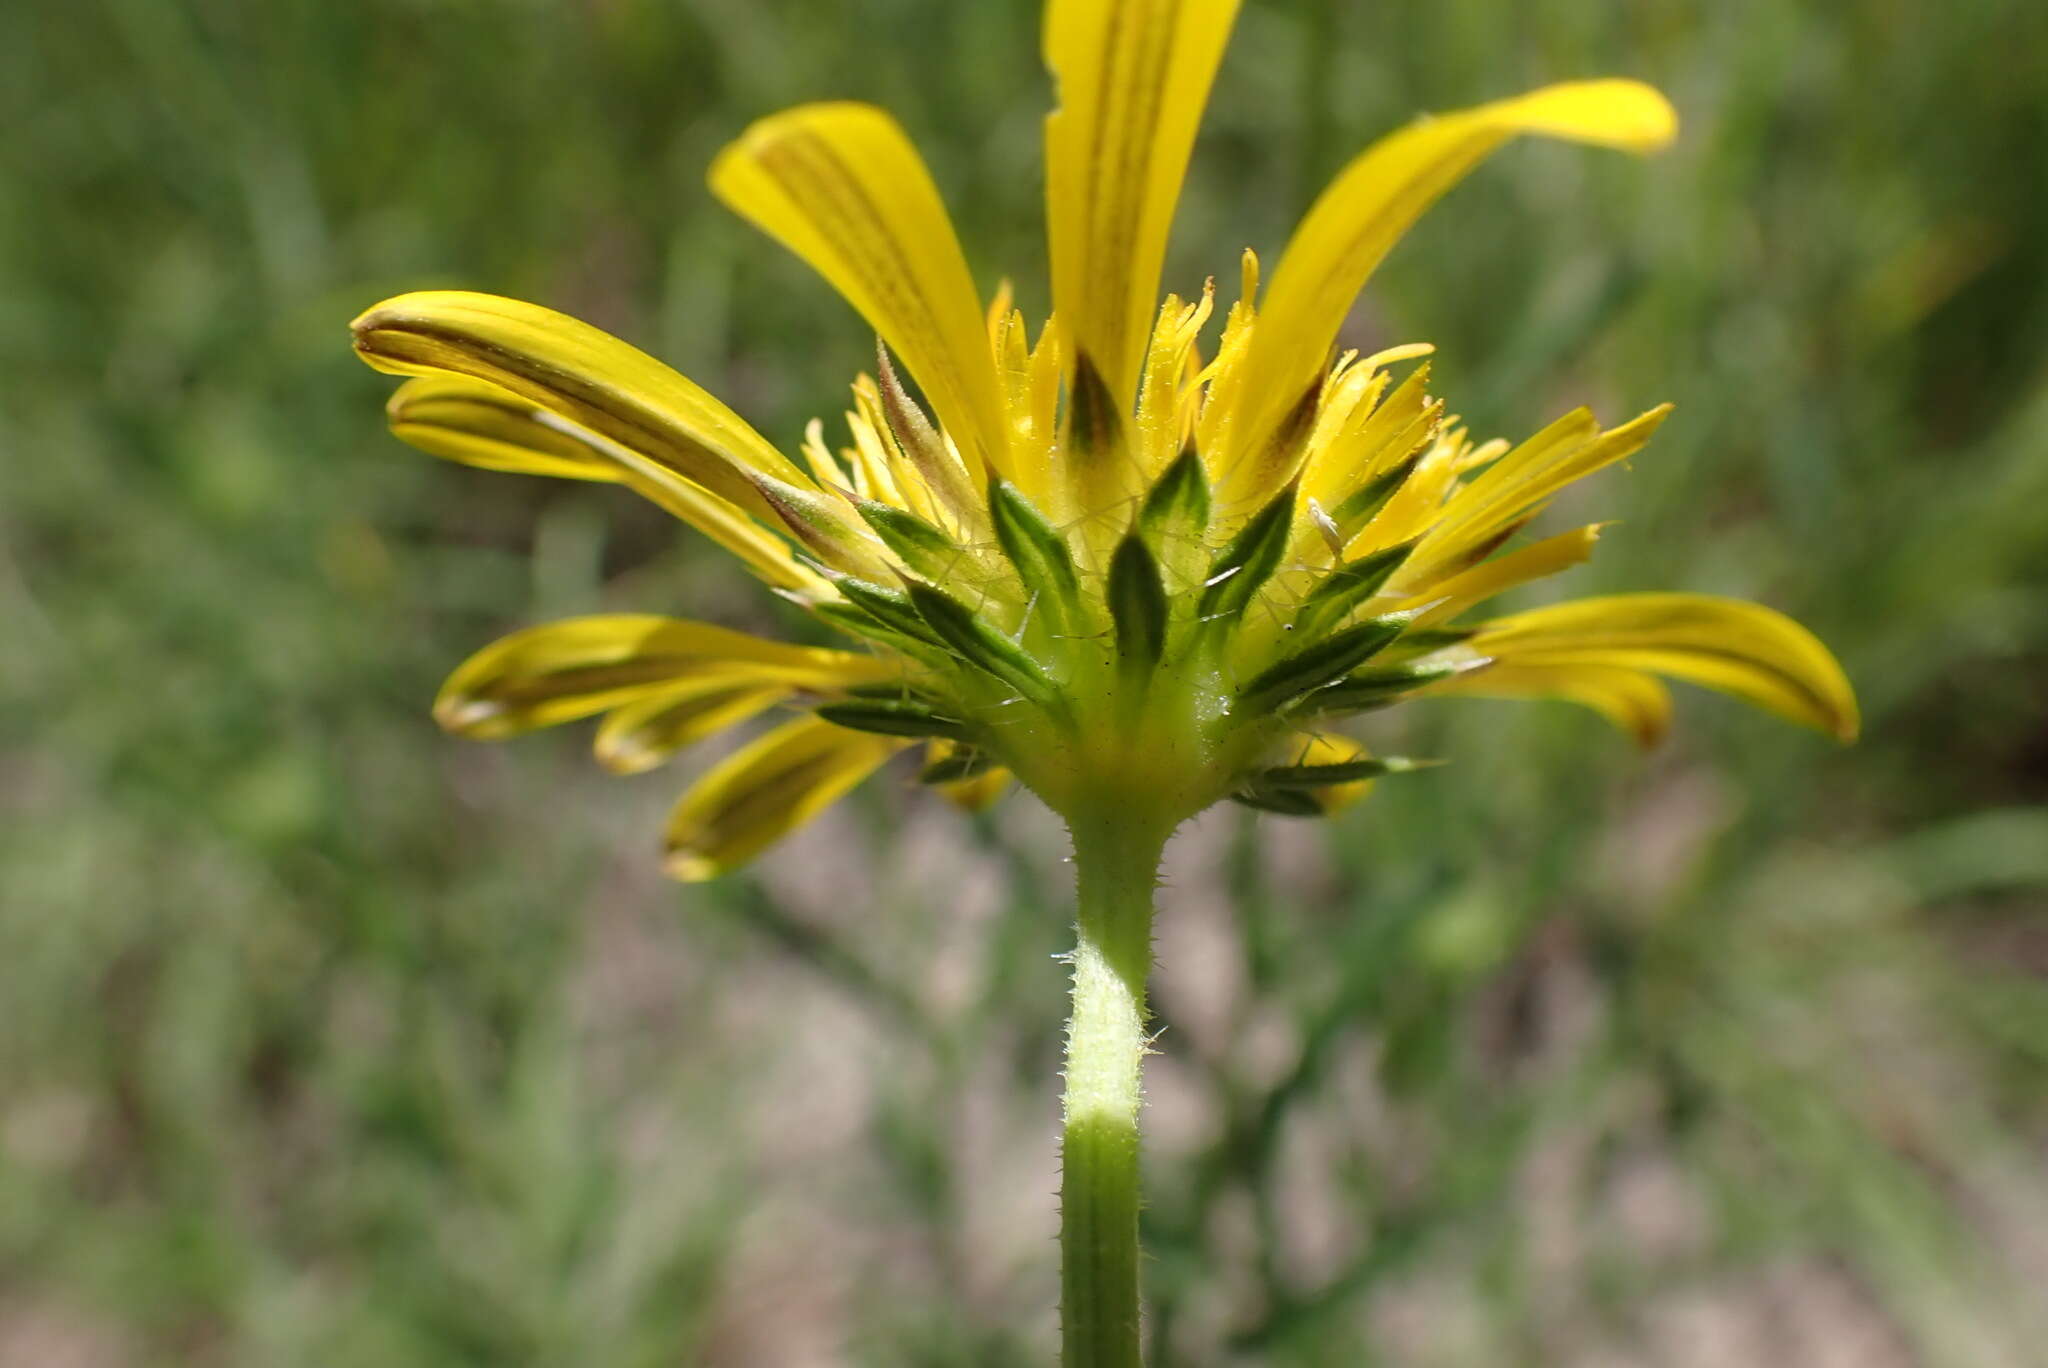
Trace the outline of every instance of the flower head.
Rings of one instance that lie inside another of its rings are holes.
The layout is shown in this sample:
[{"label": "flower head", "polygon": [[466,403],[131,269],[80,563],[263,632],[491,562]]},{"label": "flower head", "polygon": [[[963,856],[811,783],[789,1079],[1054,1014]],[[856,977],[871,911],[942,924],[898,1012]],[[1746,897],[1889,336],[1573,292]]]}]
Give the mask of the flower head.
[{"label": "flower head", "polygon": [[1223,797],[1286,813],[1326,812],[1404,762],[1374,758],[1336,728],[1346,717],[1421,695],[1557,696],[1595,708],[1647,743],[1667,724],[1666,675],[1714,688],[1847,740],[1857,727],[1852,692],[1826,648],[1790,619],[1751,603],[1673,592],[1590,598],[1488,620],[1467,616],[1492,596],[1587,558],[1598,524],[1515,545],[1558,490],[1641,449],[1668,409],[1606,429],[1581,408],[1519,443],[1474,440],[1429,390],[1428,345],[1332,356],[1344,318],[1373,270],[1411,223],[1493,149],[1523,133],[1646,152],[1674,136],[1673,111],[1655,90],[1628,80],[1581,81],[1414,123],[1370,147],[1339,174],[1297,229],[1264,290],[1251,253],[1211,354],[1203,350],[1215,289],[1157,300],[1167,234],[1201,111],[1236,9],[1235,0],[1049,0],[1044,43],[1063,101],[1045,127],[1054,318],[1034,331],[1003,292],[985,309],[935,185],[896,122],[865,104],[810,104],[759,122],[718,157],[710,176],[715,194],[820,271],[880,335],[875,369],[856,380],[843,443],[814,421],[795,459],[680,374],[591,326],[532,304],[462,291],[413,293],[378,304],[354,322],[356,349],[374,368],[414,377],[391,398],[392,430],[422,450],[478,466],[625,484],[731,551],[763,581],[847,639],[843,650],[780,644],[696,622],[644,615],[588,616],[521,631],[485,649],[450,676],[435,711],[448,729],[493,738],[603,712],[597,756],[620,773],[651,769],[694,741],[766,713],[789,714],[700,778],[670,818],[669,867],[679,878],[709,877],[743,862],[913,744],[925,746],[922,778],[969,805],[989,801],[1013,773],[1063,815],[1110,814],[1166,828]]}]

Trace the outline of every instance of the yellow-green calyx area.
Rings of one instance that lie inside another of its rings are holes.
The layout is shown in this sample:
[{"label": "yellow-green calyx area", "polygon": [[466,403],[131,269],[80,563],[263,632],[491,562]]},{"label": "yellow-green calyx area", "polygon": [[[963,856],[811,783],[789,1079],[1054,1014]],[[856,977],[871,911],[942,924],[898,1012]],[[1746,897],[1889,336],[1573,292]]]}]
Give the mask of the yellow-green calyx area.
[{"label": "yellow-green calyx area", "polygon": [[[930,782],[957,783],[1001,766],[1066,816],[1120,814],[1135,825],[1164,828],[1226,796],[1287,812],[1321,812],[1388,767],[1323,732],[1327,723],[1484,663],[1470,650],[1450,654],[1470,634],[1416,627],[1421,616],[1392,585],[1413,543],[1350,559],[1344,551],[1381,518],[1423,455],[1445,437],[1420,401],[1369,460],[1352,465],[1352,487],[1333,490],[1343,522],[1300,489],[1311,448],[1308,423],[1277,435],[1269,460],[1285,477],[1278,490],[1232,504],[1203,456],[1196,398],[1208,382],[1190,368],[1193,327],[1208,308],[1168,301],[1152,372],[1172,393],[1147,395],[1127,417],[1083,354],[1059,408],[1021,414],[1020,432],[1045,431],[1053,449],[1036,468],[1064,476],[1029,490],[996,473],[977,489],[947,441],[904,390],[884,353],[875,379],[857,383],[852,445],[833,457],[813,434],[807,451],[821,482],[844,490],[860,522],[836,529],[890,571],[885,578],[831,567],[857,557],[818,538],[822,570],[840,595],[814,612],[902,658],[901,676],[860,686],[817,712],[840,727],[941,742],[924,772]],[[1023,327],[1013,314],[995,328]]]}]

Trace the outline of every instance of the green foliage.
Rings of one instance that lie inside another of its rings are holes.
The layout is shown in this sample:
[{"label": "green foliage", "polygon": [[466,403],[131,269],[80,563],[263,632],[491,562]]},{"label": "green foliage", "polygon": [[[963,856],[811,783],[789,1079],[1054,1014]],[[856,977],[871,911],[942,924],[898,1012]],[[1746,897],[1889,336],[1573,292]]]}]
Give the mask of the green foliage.
[{"label": "green foliage", "polygon": [[[809,415],[835,415],[873,342],[821,284],[714,208],[700,178],[714,149],[758,113],[828,95],[887,103],[926,148],[985,285],[1010,271],[1029,314],[1043,312],[1036,122],[1046,103],[1033,4],[699,0],[90,0],[0,7],[0,991],[0,1361],[216,1364],[1042,1363],[1050,1346],[1053,1094],[1067,911],[1056,838],[1018,803],[977,824],[887,784],[742,881],[683,892],[658,882],[656,839],[677,774],[610,780],[566,734],[487,748],[440,737],[426,713],[440,675],[502,628],[569,612],[628,607],[753,626],[774,609],[725,562],[619,491],[459,471],[400,448],[378,422],[386,385],[346,354],[345,320],[398,289],[443,283],[523,295],[593,319],[672,361],[791,447]],[[1319,826],[1221,813],[1183,839],[1165,901],[1148,1240],[1158,1364],[1559,1363],[1664,1351],[1674,1306],[1708,1304],[1738,1331],[1764,1299],[1800,1334],[1858,1335],[1925,1364],[2023,1364],[2048,1328],[2016,1270],[2043,1223],[2048,807],[2048,253],[2044,10],[2032,3],[1339,4],[1253,0],[1223,72],[1168,271],[1183,294],[1250,242],[1271,260],[1316,187],[1364,139],[1409,117],[1572,75],[1638,74],[1670,90],[1688,121],[1678,148],[1653,162],[1518,147],[1437,208],[1371,287],[1346,343],[1437,342],[1435,381],[1480,436],[1525,434],[1582,399],[1610,420],[1675,399],[1657,442],[1596,492],[1623,519],[1567,588],[1734,592],[1792,611],[1840,650],[1866,704],[1866,740],[1841,752],[1723,703],[1686,707],[1675,742],[1649,760],[1564,706],[1442,702],[1367,720],[1375,750],[1455,759]]]}]

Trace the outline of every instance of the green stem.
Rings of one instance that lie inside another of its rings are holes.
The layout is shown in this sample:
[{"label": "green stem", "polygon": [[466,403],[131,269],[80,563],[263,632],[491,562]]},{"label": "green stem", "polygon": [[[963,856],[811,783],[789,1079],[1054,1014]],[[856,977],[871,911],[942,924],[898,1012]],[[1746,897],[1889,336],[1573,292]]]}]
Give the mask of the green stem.
[{"label": "green stem", "polygon": [[1067,1039],[1061,1208],[1063,1363],[1066,1368],[1138,1368],[1141,1363],[1138,1230],[1140,1073],[1147,1046],[1145,987],[1150,966],[1153,893],[1167,831],[1123,814],[1071,822],[1078,886],[1077,944],[1073,959],[1073,1007]]}]

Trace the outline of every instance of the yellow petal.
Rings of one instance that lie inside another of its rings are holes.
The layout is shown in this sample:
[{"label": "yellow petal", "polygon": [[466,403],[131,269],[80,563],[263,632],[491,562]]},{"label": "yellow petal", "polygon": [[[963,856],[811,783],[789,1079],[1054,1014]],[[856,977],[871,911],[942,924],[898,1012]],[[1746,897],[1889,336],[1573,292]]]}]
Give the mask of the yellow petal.
[{"label": "yellow petal", "polygon": [[1015,307],[1015,295],[1012,281],[1007,276],[998,282],[997,291],[992,297],[985,314],[984,322],[989,335],[993,355],[1000,357],[1011,314]]},{"label": "yellow petal", "polygon": [[1373,270],[1421,213],[1505,140],[1520,134],[1536,134],[1642,152],[1658,148],[1675,136],[1676,117],[1666,99],[1649,86],[1626,80],[1597,80],[1553,85],[1522,96],[1417,121],[1378,142],[1349,164],[1323,193],[1294,234],[1272,278],[1248,359],[1247,393],[1259,396],[1257,413],[1238,423],[1232,452],[1251,454],[1321,374],[1341,325]]},{"label": "yellow petal", "polygon": [[599,762],[614,773],[629,775],[653,769],[687,746],[752,717],[788,697],[793,692],[789,685],[708,675],[660,693],[613,709],[605,718],[595,738],[594,751]]},{"label": "yellow petal", "polygon": [[752,513],[770,512],[744,473],[751,470],[802,483],[806,479],[795,466],[726,406],[658,360],[588,324],[540,306],[491,295],[457,291],[426,291],[399,296],[371,308],[352,323],[357,353],[374,368],[394,374],[467,376],[506,389],[609,439]]},{"label": "yellow petal", "polygon": [[682,798],[671,812],[666,835],[668,873],[684,881],[702,881],[730,871],[812,818],[882,765],[906,741],[840,729],[811,714],[765,734],[706,773]]},{"label": "yellow petal", "polygon": [[1575,413],[1544,431],[1548,433],[1584,433],[1576,440],[1566,436],[1547,442],[1541,433],[1455,493],[1409,563],[1419,574],[1456,560],[1509,525],[1531,513],[1560,489],[1640,450],[1673,409],[1666,403],[1615,429],[1593,436],[1590,413],[1585,415],[1586,428],[1579,427]]},{"label": "yellow petal", "polygon": [[963,810],[972,813],[980,813],[992,807],[1012,785],[1013,777],[1009,770],[998,767],[991,769],[976,777],[939,785],[939,790],[951,802]]},{"label": "yellow petal", "polygon": [[[1431,366],[1427,363],[1417,367],[1383,402],[1379,399],[1391,377],[1384,371],[1375,375],[1358,371],[1365,376],[1366,389],[1339,430],[1332,434],[1302,479],[1305,492],[1331,508],[1340,507],[1346,498],[1388,471],[1437,435],[1444,404],[1428,395]],[[1255,498],[1258,491],[1250,488],[1245,493]]]},{"label": "yellow petal", "polygon": [[1087,354],[1126,410],[1135,393],[1158,289],[1169,229],[1202,112],[1238,7],[1238,0],[1048,0],[1043,35],[1045,60],[1055,79],[1059,103],[1045,127],[1047,215],[1055,308],[1075,349]]},{"label": "yellow petal", "polygon": [[385,409],[392,433],[418,449],[441,458],[486,469],[584,480],[617,482],[625,473],[581,440],[536,422],[534,403],[495,386],[458,377],[425,377],[408,381],[393,393]]},{"label": "yellow petal", "polygon": [[[1006,791],[1013,779],[1012,772],[999,766],[993,766],[973,776],[932,785],[935,789],[956,806],[967,812],[978,813],[987,809]],[[927,767],[937,765],[956,756],[962,748],[959,742],[942,738],[926,742],[924,762]]]},{"label": "yellow petal", "polygon": [[1646,748],[1659,742],[1667,731],[1672,708],[1670,693],[1657,678],[1635,669],[1593,664],[1539,664],[1502,661],[1480,670],[1462,674],[1419,691],[1418,696],[1456,695],[1492,698],[1553,698],[1575,703],[1596,710]]},{"label": "yellow petal", "polygon": [[949,216],[923,162],[895,120],[876,108],[854,102],[805,105],[760,121],[720,153],[710,172],[711,188],[729,207],[774,237],[826,278],[863,316],[907,367],[958,445],[978,488],[985,465],[1006,469],[1006,420],[981,304]]},{"label": "yellow petal", "polygon": [[1461,497],[1477,502],[1509,482],[1518,480],[1531,471],[1551,467],[1596,438],[1600,432],[1599,423],[1590,409],[1582,406],[1568,412],[1498,457],[1489,468],[1477,476],[1464,487]]},{"label": "yellow petal", "polygon": [[997,323],[991,341],[1009,422],[1010,479],[1035,503],[1043,505],[1052,475],[1045,450],[1051,439],[1036,433],[1036,415],[1032,402],[1031,363],[1027,327],[1022,313],[1014,310]]},{"label": "yellow petal", "polygon": [[1137,415],[1139,480],[1148,487],[1179,454],[1188,436],[1194,397],[1191,377],[1200,369],[1193,364],[1198,337],[1214,308],[1214,288],[1211,280],[1198,300],[1190,304],[1170,293],[1162,305],[1146,354]]},{"label": "yellow petal", "polygon": [[970,813],[977,813],[988,810],[1007,790],[1014,779],[1010,771],[996,766],[974,777],[936,785],[938,791],[959,808]]},{"label": "yellow petal", "polygon": [[1509,589],[1562,571],[1588,559],[1604,524],[1591,524],[1532,544],[1439,581],[1401,579],[1400,592],[1410,595],[1409,607],[1429,605],[1416,620],[1416,626],[1428,626],[1453,619],[1474,606]]},{"label": "yellow petal", "polygon": [[1736,696],[1787,719],[1822,730],[1844,741],[1856,738],[1859,714],[1852,690],[1834,657],[1809,631],[1782,614],[1756,604],[1710,596],[1674,593],[1642,593],[1576,600],[1507,617],[1484,625],[1471,647],[1504,663],[1561,666],[1609,666],[1667,674]]},{"label": "yellow petal", "polygon": [[853,464],[866,469],[868,488],[864,496],[916,514],[927,521],[936,521],[930,489],[907,464],[880,408],[880,399],[874,379],[864,373],[857,377],[853,387],[856,409],[845,414],[859,460]]},{"label": "yellow petal", "polygon": [[446,729],[482,739],[496,739],[578,718],[673,690],[681,682],[704,678],[828,691],[892,676],[894,667],[876,658],[834,650],[786,645],[707,624],[642,614],[611,614],[566,619],[513,633],[472,656],[448,678],[435,702],[435,719]]},{"label": "yellow petal", "polygon": [[1417,463],[1379,512],[1348,544],[1345,552],[1352,559],[1418,538],[1440,515],[1444,499],[1455,486],[1459,474],[1461,454],[1456,441],[1446,440],[1443,430],[1444,403],[1437,399],[1381,449],[1392,465],[1419,451]]},{"label": "yellow petal", "polygon": [[[1381,402],[1393,377],[1386,367],[1397,362],[1431,356],[1434,345],[1410,343],[1388,348],[1360,359],[1349,353],[1331,373],[1306,450],[1299,454],[1302,495],[1331,507],[1398,461],[1406,452],[1393,453],[1385,447],[1392,415],[1387,405],[1409,408],[1410,418],[1400,420],[1404,425],[1427,407],[1428,366],[1418,367],[1383,406]],[[1273,472],[1283,479],[1294,472],[1284,465]]]},{"label": "yellow petal", "polygon": [[851,478],[825,442],[822,419],[814,418],[807,423],[802,450],[816,482],[823,486],[852,487]]},{"label": "yellow petal", "polygon": [[832,596],[825,579],[796,561],[788,544],[700,485],[518,395],[486,383],[453,375],[412,379],[395,391],[386,408],[395,435],[430,454],[490,469],[625,484],[737,556],[771,585],[819,597]]},{"label": "yellow petal", "polygon": [[[1285,754],[1285,763],[1290,765],[1313,766],[1345,764],[1370,758],[1371,753],[1363,744],[1350,737],[1339,734],[1319,732],[1300,734],[1290,745]],[[1310,789],[1326,816],[1365,798],[1371,791],[1374,781],[1368,779]]]},{"label": "yellow petal", "polygon": [[1033,438],[1027,454],[1016,457],[1015,483],[1045,511],[1058,507],[1058,499],[1066,486],[1054,457],[1062,383],[1067,361],[1057,315],[1046,320],[1029,355],[1025,399]]}]

